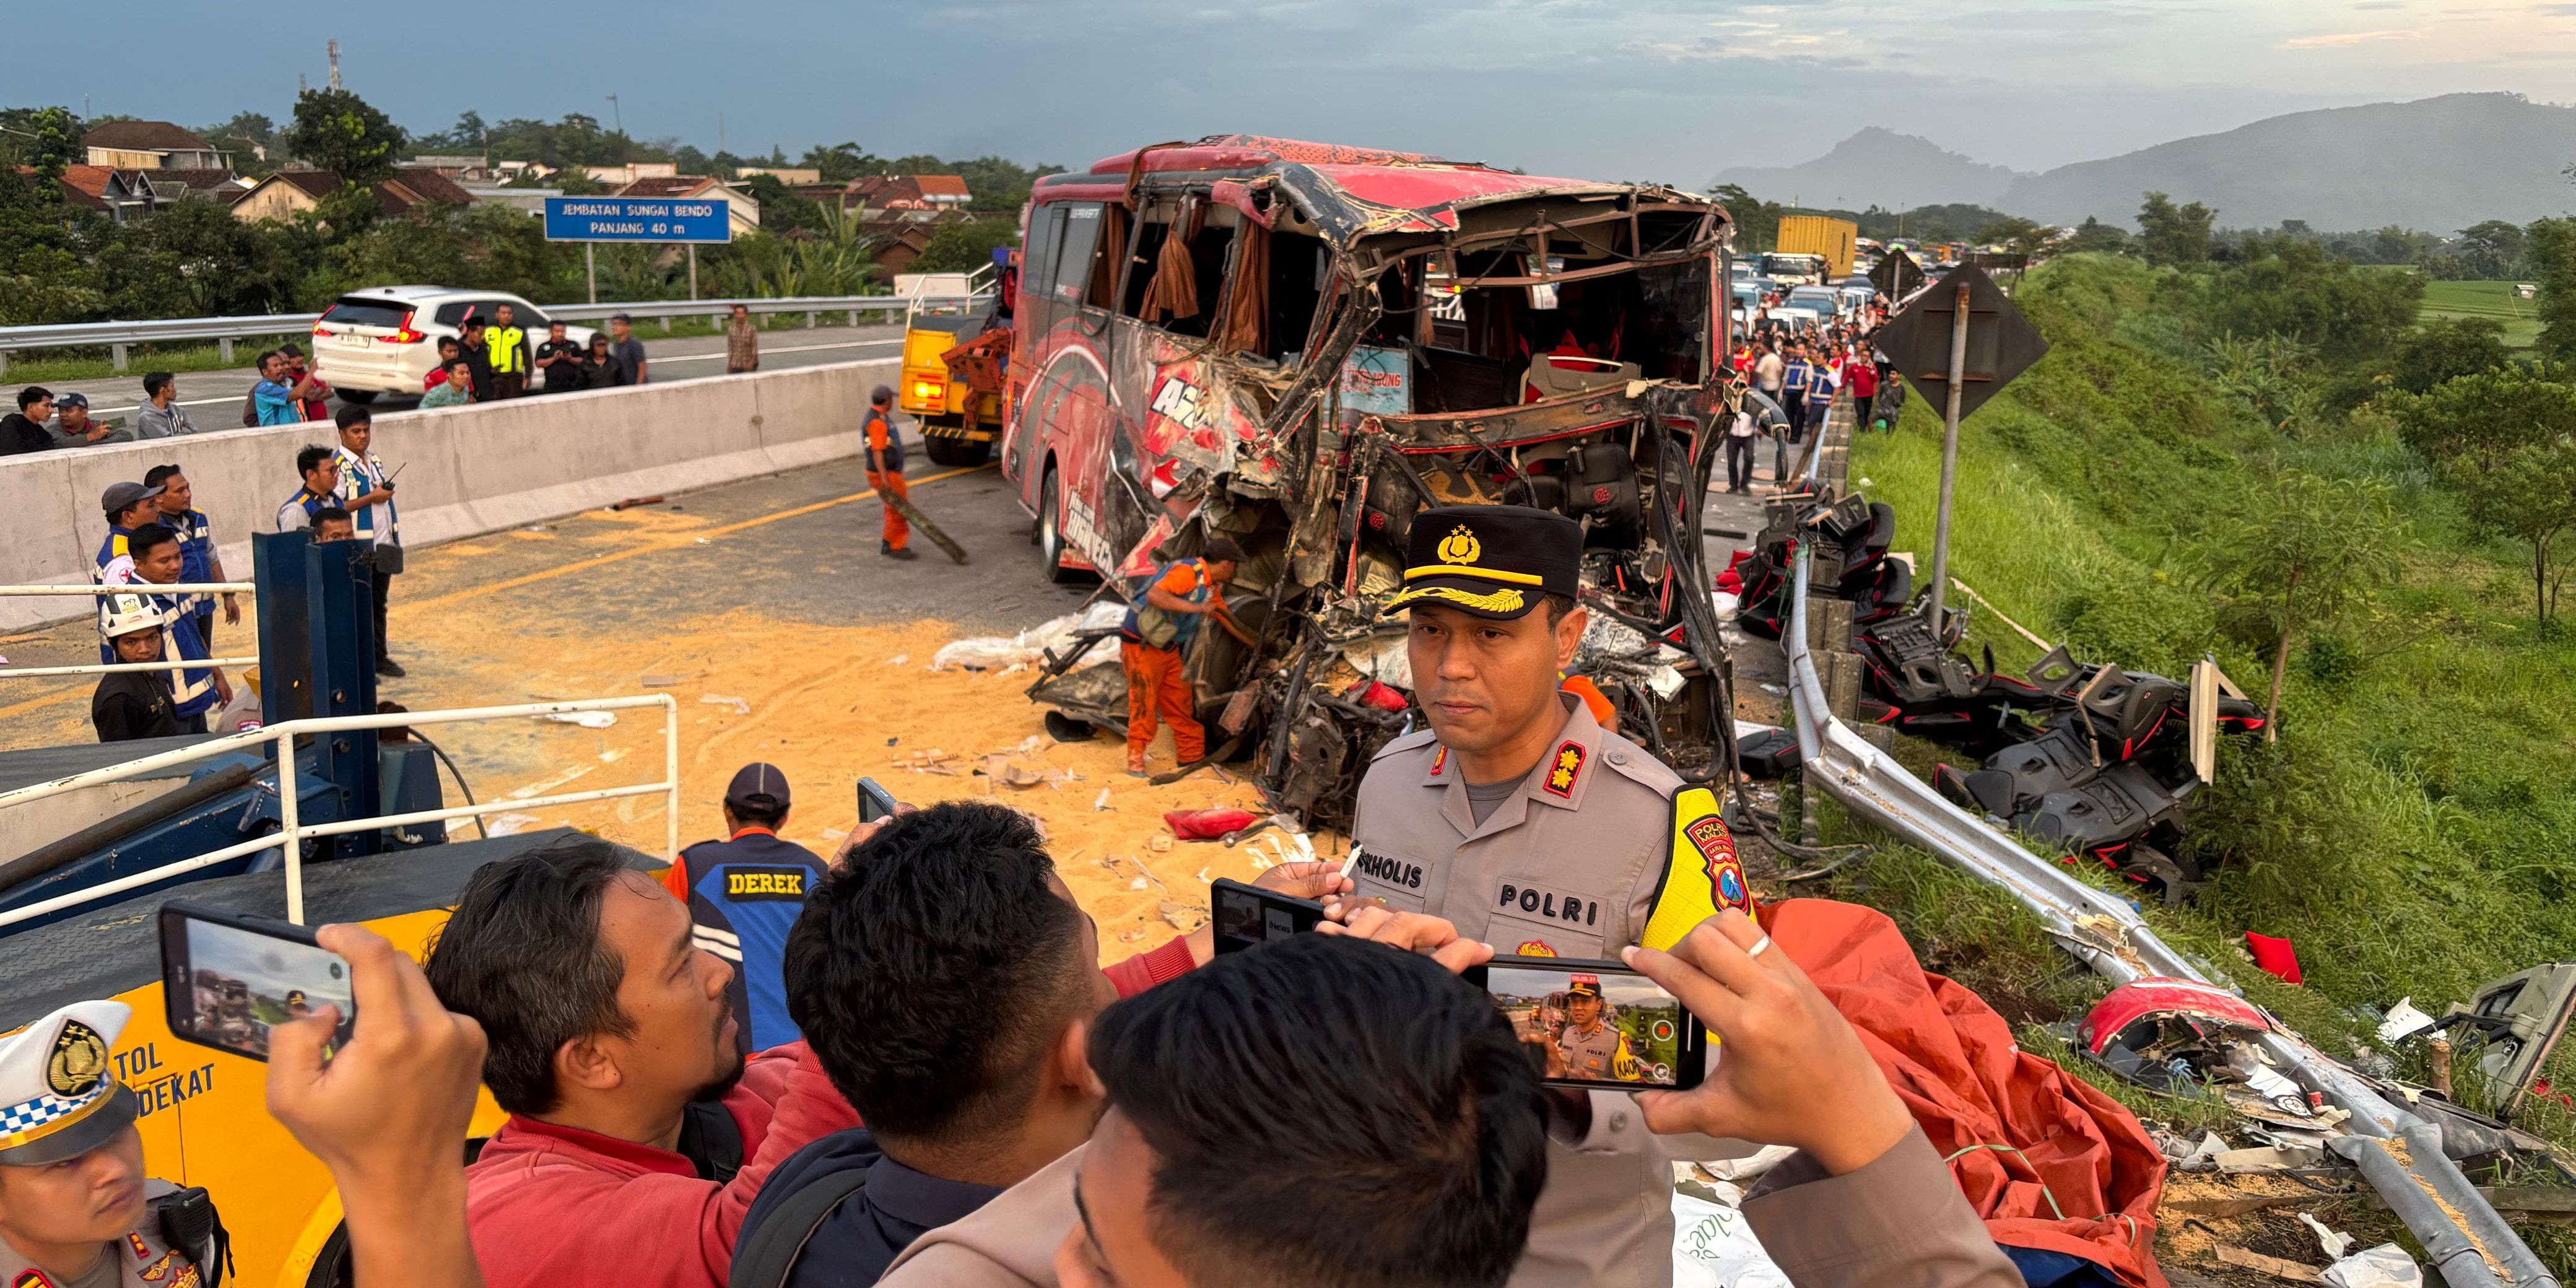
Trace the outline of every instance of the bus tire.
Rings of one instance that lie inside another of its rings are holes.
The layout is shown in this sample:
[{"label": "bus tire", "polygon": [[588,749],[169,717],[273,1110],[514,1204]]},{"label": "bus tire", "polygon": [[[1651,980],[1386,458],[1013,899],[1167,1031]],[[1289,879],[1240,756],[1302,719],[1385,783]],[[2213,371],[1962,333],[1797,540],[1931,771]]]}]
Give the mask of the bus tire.
[{"label": "bus tire", "polygon": [[1066,547],[1061,526],[1061,475],[1051,460],[1043,475],[1039,495],[1038,544],[1040,558],[1047,580],[1062,585],[1074,581],[1076,574],[1062,565]]}]

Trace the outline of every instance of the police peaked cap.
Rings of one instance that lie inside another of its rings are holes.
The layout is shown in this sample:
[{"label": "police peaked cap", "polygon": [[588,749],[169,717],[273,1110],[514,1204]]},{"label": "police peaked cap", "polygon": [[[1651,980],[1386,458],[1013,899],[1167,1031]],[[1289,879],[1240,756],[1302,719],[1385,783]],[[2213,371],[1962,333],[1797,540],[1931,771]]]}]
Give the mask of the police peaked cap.
[{"label": "police peaked cap", "polygon": [[109,1053],[131,1017],[131,1007],[111,1000],[75,1003],[50,1013],[0,1046],[0,1165],[23,1166],[50,1163],[78,1157],[113,1141],[138,1117],[134,1092],[115,1079]]},{"label": "police peaked cap", "polygon": [[1553,512],[1520,506],[1478,505],[1428,509],[1415,517],[1411,525],[1404,588],[1385,605],[1388,612],[1418,604],[1438,604],[1489,619],[1508,620],[1525,616],[1546,594],[1577,598],[1584,533],[1579,523]]}]

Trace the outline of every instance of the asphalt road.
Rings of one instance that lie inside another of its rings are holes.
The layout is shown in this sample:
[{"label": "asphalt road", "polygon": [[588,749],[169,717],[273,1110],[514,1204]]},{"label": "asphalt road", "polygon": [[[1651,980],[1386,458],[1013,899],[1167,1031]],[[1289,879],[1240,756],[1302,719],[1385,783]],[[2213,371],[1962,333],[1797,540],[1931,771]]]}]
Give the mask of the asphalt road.
[{"label": "asphalt road", "polygon": [[[794,328],[761,333],[763,367],[770,369],[899,356],[903,327],[883,324],[857,327]],[[636,331],[647,347],[650,379],[656,383],[721,374],[726,342],[721,335],[655,339],[650,323]],[[237,408],[258,377],[250,367],[177,374],[181,403],[190,408],[201,429],[235,428],[234,418],[216,413]],[[144,364],[138,360],[129,374],[44,384],[56,394],[75,390],[89,397],[93,416],[129,419],[140,402]],[[0,411],[12,409],[23,382],[0,386]],[[416,401],[385,396],[371,406],[401,410]],[[253,354],[259,351],[246,343],[236,351]]]}]

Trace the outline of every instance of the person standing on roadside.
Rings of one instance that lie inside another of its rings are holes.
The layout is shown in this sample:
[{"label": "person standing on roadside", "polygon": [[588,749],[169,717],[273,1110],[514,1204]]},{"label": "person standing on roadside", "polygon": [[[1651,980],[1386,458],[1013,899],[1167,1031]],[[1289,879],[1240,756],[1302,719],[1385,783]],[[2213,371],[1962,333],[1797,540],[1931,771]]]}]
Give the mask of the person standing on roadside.
[{"label": "person standing on roadside", "polygon": [[514,305],[502,303],[497,306],[493,323],[485,335],[492,385],[491,397],[502,399],[521,397],[526,394],[530,355],[525,329],[515,324]]},{"label": "person standing on roadside", "polygon": [[149,440],[196,434],[198,429],[186,409],[178,403],[174,376],[167,372],[153,372],[144,377],[145,403],[138,409],[134,432],[138,439]]},{"label": "person standing on roadside", "polygon": [[243,422],[245,427],[298,424],[303,420],[303,400],[311,390],[311,384],[294,378],[281,351],[272,350],[259,355],[256,365],[260,378],[246,397]]},{"label": "person standing on roadside", "polygon": [[908,547],[909,525],[893,501],[908,501],[908,486],[903,474],[905,463],[904,445],[891,420],[895,393],[889,386],[880,385],[873,388],[863,429],[868,466],[867,480],[880,496],[893,499],[883,506],[880,554],[902,561],[918,558]]},{"label": "person standing on roadside", "polygon": [[549,325],[549,338],[537,347],[535,365],[544,375],[543,392],[551,394],[575,391],[586,387],[583,368],[583,348],[567,338],[565,322],[555,321]]},{"label": "person standing on roadside", "polygon": [[449,362],[445,371],[446,379],[429,387],[418,404],[418,408],[423,410],[466,405],[475,401],[472,386],[472,369],[469,360],[459,356]]},{"label": "person standing on roadside", "polygon": [[345,406],[336,415],[339,443],[336,453],[338,503],[352,516],[354,538],[370,543],[369,564],[375,632],[375,669],[378,676],[402,678],[406,671],[390,657],[387,615],[391,578],[402,570],[402,560],[393,484],[382,464],[371,454],[372,416],[365,406]]},{"label": "person standing on roadside", "polygon": [[[92,695],[91,721],[101,743],[181,736],[184,732],[176,718],[169,671],[113,672],[102,676]],[[104,598],[102,630],[107,636],[111,664],[137,665],[162,661],[164,638],[162,615],[142,594],[121,594]]]},{"label": "person standing on roadside", "polygon": [[1813,381],[1813,369],[1807,358],[1805,344],[1800,341],[1792,341],[1787,346],[1781,374],[1780,400],[1788,417],[1788,441],[1792,444],[1801,443],[1808,420],[1808,395]]},{"label": "person standing on roadside", "polygon": [[626,314],[616,314],[609,319],[612,341],[609,352],[616,374],[613,384],[620,386],[643,385],[649,378],[645,348],[632,334],[631,321]]},{"label": "person standing on roadside", "polygon": [[[192,487],[177,464],[163,464],[148,470],[144,480],[146,490],[156,490],[157,521],[179,534],[182,559],[181,581],[192,585],[227,581],[206,514],[192,509]],[[210,650],[213,646],[216,597],[209,594],[194,594],[189,605],[200,634]],[[220,597],[226,624],[238,625],[241,614],[236,593],[224,592]]]},{"label": "person standing on roadside", "polygon": [[331,415],[329,400],[334,390],[312,371],[308,357],[298,345],[291,341],[280,345],[279,352],[285,357],[287,369],[296,382],[302,421],[328,420]]},{"label": "person standing on roadside", "polygon": [[436,363],[423,379],[422,390],[424,396],[448,382],[451,366],[462,359],[461,343],[456,337],[440,337],[437,342],[438,357]]},{"label": "person standing on roadside", "polygon": [[316,513],[325,508],[336,508],[336,494],[338,486],[338,463],[336,449],[316,444],[304,447],[297,454],[295,465],[302,482],[301,488],[279,507],[276,516],[276,531],[286,532],[313,527]]},{"label": "person standing on roadside", "polygon": [[759,364],[759,342],[757,325],[751,318],[745,305],[738,303],[731,306],[732,317],[726,330],[726,370],[729,375],[756,371]]},{"label": "person standing on roadside", "polygon": [[[161,616],[171,655],[181,662],[207,663],[213,655],[196,631],[194,617],[186,611],[183,596],[154,589],[180,582],[182,562],[176,533],[160,524],[147,522],[136,529],[129,539],[133,562],[133,579],[128,583],[148,599]],[[208,733],[208,716],[233,700],[233,690],[223,670],[202,664],[173,674],[174,712],[185,733]]]},{"label": "person standing on roadside", "polygon": [[495,373],[487,343],[486,323],[483,319],[469,315],[461,324],[460,354],[470,373],[470,391],[474,402],[489,402],[495,397]]}]

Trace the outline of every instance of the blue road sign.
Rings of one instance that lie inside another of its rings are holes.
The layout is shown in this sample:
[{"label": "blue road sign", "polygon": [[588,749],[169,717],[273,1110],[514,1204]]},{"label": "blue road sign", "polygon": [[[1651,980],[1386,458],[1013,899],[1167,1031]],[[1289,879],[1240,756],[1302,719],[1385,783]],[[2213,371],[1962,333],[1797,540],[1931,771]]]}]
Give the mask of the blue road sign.
[{"label": "blue road sign", "polygon": [[549,197],[544,199],[545,238],[552,241],[671,243],[689,242],[726,243],[732,239],[728,199],[716,198]]}]

